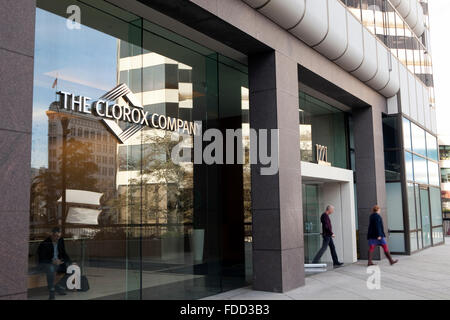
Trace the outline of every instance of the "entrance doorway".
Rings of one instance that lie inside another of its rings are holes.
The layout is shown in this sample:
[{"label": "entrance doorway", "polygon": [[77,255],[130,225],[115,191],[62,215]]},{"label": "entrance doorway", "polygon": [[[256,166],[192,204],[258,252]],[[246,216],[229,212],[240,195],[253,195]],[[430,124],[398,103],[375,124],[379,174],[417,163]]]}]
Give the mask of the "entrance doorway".
[{"label": "entrance doorway", "polygon": [[[324,166],[307,162],[301,162],[302,182],[303,215],[304,229],[304,247],[305,263],[311,263],[322,244],[321,227],[320,217],[327,205],[334,205],[335,211],[330,218],[335,236],[334,241],[339,260],[345,263],[352,263],[357,261],[356,248],[355,215],[353,171],[339,168]],[[327,250],[320,261],[322,263],[332,264],[332,259],[329,250]]]},{"label": "entrance doorway", "polygon": [[320,200],[321,196],[321,186],[318,184],[303,184],[302,188],[303,204],[304,237],[304,241],[305,263],[312,263],[314,257],[320,248],[321,244],[321,227],[320,218],[322,205]]}]

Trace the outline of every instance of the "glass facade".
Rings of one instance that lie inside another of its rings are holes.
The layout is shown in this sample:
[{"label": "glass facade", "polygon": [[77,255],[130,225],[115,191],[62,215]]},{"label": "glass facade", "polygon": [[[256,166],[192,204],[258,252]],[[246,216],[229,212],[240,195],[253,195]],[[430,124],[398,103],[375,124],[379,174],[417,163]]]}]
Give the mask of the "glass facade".
[{"label": "glass facade", "polygon": [[[343,0],[349,9],[362,23],[368,30],[384,43],[384,44],[398,60],[402,63],[428,87],[430,92],[430,105],[434,107],[434,85],[433,78],[432,61],[429,48],[429,32],[425,31],[419,38],[388,0]],[[428,15],[428,2],[425,0],[419,0],[424,12],[426,29],[428,30],[429,26]]]},{"label": "glass facade", "polygon": [[321,212],[323,205],[321,200],[322,196],[322,189],[320,185],[314,184],[302,184],[303,210],[304,239],[305,263],[311,263],[322,245],[322,238],[321,236],[322,228],[320,220]]},{"label": "glass facade", "polygon": [[[246,67],[143,19],[100,0],[80,1],[58,1],[38,0],[36,18],[32,151],[32,177],[30,222],[29,299],[46,299],[48,267],[54,265],[61,271],[74,262],[89,282],[90,291],[69,293],[66,299],[195,299],[244,285],[251,272],[248,244],[251,240],[250,195],[250,171],[248,165],[210,165],[194,164],[191,156],[177,163],[171,159],[171,152],[180,141],[180,132],[129,124],[121,119],[107,125],[96,116],[62,109],[58,91],[75,93],[70,102],[75,103],[81,96],[90,97],[93,102],[103,99],[120,84],[125,84],[131,91],[112,98],[111,105],[139,104],[144,112],[178,119],[184,122],[201,121],[203,128],[231,129],[248,128],[248,76]],[[59,228],[63,242],[58,242],[58,250],[65,246],[64,259],[45,259],[43,245],[55,227]],[[81,25],[73,28],[68,27],[66,10],[69,5],[77,5],[82,11]],[[195,139],[191,137],[182,143],[183,153],[192,151]],[[248,155],[248,135],[244,133],[244,143]]]},{"label": "glass facade", "polygon": [[387,116],[383,118],[383,132],[384,140],[386,183],[389,237],[389,243],[392,251],[399,253],[409,253],[434,245],[441,244],[443,240],[439,232],[442,228],[442,213],[440,199],[440,190],[439,167],[437,156],[437,138],[406,118],[399,115],[394,116]]},{"label": "glass facade", "polygon": [[348,158],[348,129],[346,113],[325,102],[318,99],[301,91],[299,93],[299,107],[300,141],[301,161],[314,162],[318,162],[318,147],[322,146],[327,148],[327,161],[333,166],[347,169],[349,167]]}]

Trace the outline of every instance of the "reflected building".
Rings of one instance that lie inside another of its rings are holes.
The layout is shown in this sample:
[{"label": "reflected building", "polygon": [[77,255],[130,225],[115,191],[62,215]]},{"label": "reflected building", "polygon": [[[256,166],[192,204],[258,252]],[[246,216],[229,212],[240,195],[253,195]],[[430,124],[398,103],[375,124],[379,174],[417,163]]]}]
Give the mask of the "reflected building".
[{"label": "reflected building", "polygon": [[[192,232],[193,172],[193,162],[185,162],[178,165],[170,161],[170,154],[173,148],[181,138],[178,132],[171,133],[161,129],[151,128],[143,128],[129,136],[126,141],[118,146],[117,153],[118,161],[116,187],[119,196],[136,197],[133,193],[139,192],[143,193],[144,202],[141,203],[143,212],[130,210],[130,207],[120,209],[119,219],[120,223],[141,223],[156,226],[156,235],[160,236],[169,230],[165,226],[169,223],[181,231],[185,228]],[[157,114],[192,122],[193,98],[192,67],[166,57],[155,52],[151,52],[126,41],[118,41],[118,82],[127,84],[136,99],[150,115]],[[184,152],[192,153],[192,136],[184,140]],[[123,98],[119,98],[118,103],[122,104],[126,103]],[[126,129],[129,125],[121,123],[122,128]],[[137,191],[132,189],[141,184]],[[137,199],[143,195],[137,195]]]}]

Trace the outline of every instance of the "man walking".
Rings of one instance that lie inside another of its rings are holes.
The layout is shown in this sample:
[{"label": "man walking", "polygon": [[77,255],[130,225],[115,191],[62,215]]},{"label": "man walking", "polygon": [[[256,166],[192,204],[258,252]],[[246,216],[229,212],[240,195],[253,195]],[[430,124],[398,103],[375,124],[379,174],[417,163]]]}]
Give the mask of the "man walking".
[{"label": "man walking", "polygon": [[333,240],[335,236],[332,231],[332,227],[331,222],[329,216],[334,213],[334,208],[332,205],[328,205],[325,211],[320,218],[322,226],[322,231],[323,243],[321,248],[314,258],[313,260],[313,264],[317,264],[326,250],[329,245],[330,249],[334,267],[338,267],[343,265],[343,263],[339,262],[335,248]]}]

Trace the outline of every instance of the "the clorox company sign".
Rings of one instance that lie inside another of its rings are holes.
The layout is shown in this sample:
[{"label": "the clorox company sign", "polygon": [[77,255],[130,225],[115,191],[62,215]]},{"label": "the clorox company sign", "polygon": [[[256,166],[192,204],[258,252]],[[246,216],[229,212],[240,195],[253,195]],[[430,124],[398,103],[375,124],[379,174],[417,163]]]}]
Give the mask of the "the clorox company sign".
[{"label": "the clorox company sign", "polygon": [[[102,96],[99,100],[89,103],[91,98],[62,91],[56,92],[60,97],[60,107],[68,111],[90,114],[101,117],[106,126],[115,134],[119,141],[123,142],[134,133],[146,126],[149,127],[178,132],[190,135],[194,135],[198,134],[199,127],[196,123],[155,113],[151,114],[143,108],[126,84],[120,84]],[[128,129],[122,130],[117,123],[117,121],[123,121],[133,124]],[[114,102],[119,98],[123,98],[127,103],[126,105],[120,105]]]}]

